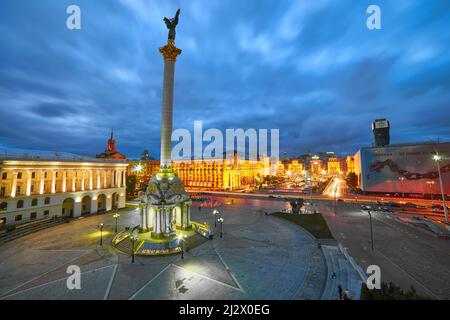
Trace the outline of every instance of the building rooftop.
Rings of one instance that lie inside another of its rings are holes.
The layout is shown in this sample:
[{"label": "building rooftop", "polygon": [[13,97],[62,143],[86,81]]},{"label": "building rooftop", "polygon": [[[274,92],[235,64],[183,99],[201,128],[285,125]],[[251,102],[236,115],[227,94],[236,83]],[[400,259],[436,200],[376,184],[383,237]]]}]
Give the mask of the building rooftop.
[{"label": "building rooftop", "polygon": [[126,160],[120,160],[116,159],[112,160],[105,159],[101,159],[85,156],[64,152],[45,151],[39,150],[13,149],[8,149],[8,151],[0,152],[0,162],[3,161],[48,161],[71,162],[85,162],[108,163],[126,163]]}]

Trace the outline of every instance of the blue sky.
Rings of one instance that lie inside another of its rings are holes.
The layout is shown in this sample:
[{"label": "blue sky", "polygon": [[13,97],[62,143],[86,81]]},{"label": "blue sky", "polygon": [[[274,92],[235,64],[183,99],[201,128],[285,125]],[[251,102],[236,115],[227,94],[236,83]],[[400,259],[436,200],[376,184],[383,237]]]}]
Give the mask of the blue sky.
[{"label": "blue sky", "polygon": [[[316,0],[312,1],[194,0],[82,0],[1,0],[0,8],[0,151],[15,148],[57,151],[93,155],[103,150],[111,128],[115,127],[118,149],[130,157],[138,156],[145,147],[158,157],[163,63],[158,48],[166,43],[167,31],[161,18],[173,16],[177,8],[182,8],[175,43],[184,51],[176,66],[174,128],[193,129],[193,120],[202,120],[204,128],[280,128],[280,151],[288,151],[289,155],[330,150],[353,153],[360,147],[371,144],[371,120],[387,117],[391,122],[391,142],[450,140],[450,1]],[[366,9],[370,3],[380,5],[382,12],[382,30],[371,31],[366,28]],[[66,27],[66,7],[71,4],[79,4],[82,14],[82,30],[69,31]]]}]

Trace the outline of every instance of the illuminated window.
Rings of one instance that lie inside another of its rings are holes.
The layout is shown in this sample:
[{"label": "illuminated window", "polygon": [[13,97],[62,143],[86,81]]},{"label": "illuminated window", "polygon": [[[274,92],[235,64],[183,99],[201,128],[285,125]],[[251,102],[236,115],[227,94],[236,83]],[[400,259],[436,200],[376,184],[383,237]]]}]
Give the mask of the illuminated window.
[{"label": "illuminated window", "polygon": [[2,175],[2,179],[5,179],[3,180],[7,179],[7,172],[3,172]]},{"label": "illuminated window", "polygon": [[17,175],[17,179],[22,179],[22,172],[19,172]]}]

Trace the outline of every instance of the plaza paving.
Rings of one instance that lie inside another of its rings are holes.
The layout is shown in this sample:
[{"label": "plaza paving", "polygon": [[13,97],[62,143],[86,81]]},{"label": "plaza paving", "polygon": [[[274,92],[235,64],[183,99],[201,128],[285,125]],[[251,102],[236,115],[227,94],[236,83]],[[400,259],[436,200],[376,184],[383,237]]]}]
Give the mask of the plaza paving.
[{"label": "plaza paving", "polygon": [[[263,214],[279,208],[285,204],[276,201],[235,199],[232,203],[218,208],[224,219],[224,238],[216,237],[189,251],[182,260],[180,255],[161,257],[137,257],[133,265],[130,257],[115,250],[110,244],[114,228],[114,220],[111,214],[89,217],[58,226],[15,240],[0,247],[0,299],[322,299],[333,299],[337,297],[337,283],[330,284],[329,272],[324,254],[310,235],[297,226],[281,219]],[[66,270],[69,265],[78,265],[81,269],[81,290],[68,290],[66,285],[67,275]],[[120,212],[119,229],[139,224],[138,211],[127,209]],[[193,207],[193,220],[213,222],[211,210],[204,208],[200,211]],[[357,287],[358,281],[356,273],[345,261],[341,261],[342,268]],[[97,227],[100,222],[105,224],[103,247],[98,246],[100,234]],[[358,295],[356,288],[354,295]]]}]

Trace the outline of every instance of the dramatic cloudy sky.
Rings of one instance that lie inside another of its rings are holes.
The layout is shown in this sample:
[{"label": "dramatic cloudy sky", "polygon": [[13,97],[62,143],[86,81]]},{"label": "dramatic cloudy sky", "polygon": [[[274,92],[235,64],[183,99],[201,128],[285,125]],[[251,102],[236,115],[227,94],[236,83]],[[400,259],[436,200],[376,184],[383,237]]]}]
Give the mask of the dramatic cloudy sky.
[{"label": "dramatic cloudy sky", "polygon": [[[280,150],[294,154],[321,151],[355,152],[359,146],[371,144],[371,120],[383,117],[390,118],[392,142],[423,141],[435,139],[450,141],[450,0],[389,0],[317,0],[311,1],[225,0],[0,0],[0,152],[13,148],[63,151],[87,155],[92,155],[103,150],[111,127],[115,127],[118,149],[130,157],[136,156],[145,148],[158,157],[163,63],[157,48],[165,43],[167,34],[162,18],[173,15],[179,6],[182,10],[177,32],[177,46],[184,50],[176,65],[175,109],[174,127],[192,129],[194,120],[203,120],[205,128],[280,128]],[[82,13],[82,30],[70,32],[66,27],[66,9],[69,4],[80,5]],[[366,28],[366,10],[369,4],[378,4],[382,10],[382,30],[371,31]]]}]

